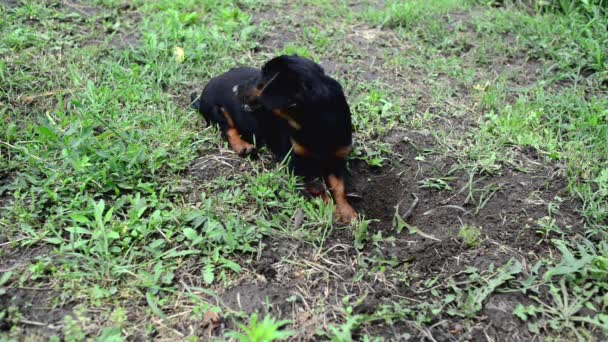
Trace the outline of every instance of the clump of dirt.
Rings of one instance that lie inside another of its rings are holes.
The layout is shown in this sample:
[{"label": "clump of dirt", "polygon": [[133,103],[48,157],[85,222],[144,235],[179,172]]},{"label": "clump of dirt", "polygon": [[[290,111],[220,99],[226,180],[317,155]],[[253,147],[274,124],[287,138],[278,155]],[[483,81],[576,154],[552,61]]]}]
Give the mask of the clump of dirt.
[{"label": "clump of dirt", "polygon": [[0,6],[7,7],[5,8],[12,9],[21,6],[21,1],[15,0],[3,0],[1,1],[0,2]]},{"label": "clump of dirt", "polygon": [[10,331],[15,323],[20,322],[29,325],[27,335],[32,336],[55,336],[60,330],[60,325],[64,318],[72,312],[73,305],[59,302],[58,292],[42,289],[30,289],[8,288],[6,293],[0,296],[0,308],[17,308],[16,316],[13,318],[11,313],[6,313],[6,316],[0,319],[0,332],[6,332]]},{"label": "clump of dirt", "polygon": [[[57,5],[59,11],[68,14],[62,20],[77,23],[82,32],[73,32],[73,36],[79,36],[85,33],[83,38],[79,39],[78,44],[82,46],[99,46],[106,43],[108,35],[110,38],[107,43],[108,47],[119,49],[132,48],[138,45],[142,36],[136,24],[142,20],[141,14],[134,9],[131,5],[125,4],[117,9],[121,18],[120,25],[113,25],[117,17],[115,13],[101,6],[74,1],[70,2],[64,1]],[[104,28],[104,33],[97,30],[92,31],[88,25],[81,25],[87,22],[95,22],[99,28]]]},{"label": "clump of dirt", "polygon": [[282,318],[286,318],[291,316],[298,302],[295,292],[285,288],[271,284],[266,284],[262,285],[246,283],[232,287],[226,290],[221,297],[224,305],[234,311],[250,313],[257,313],[263,315],[270,314],[274,317]]},{"label": "clump of dirt", "polygon": [[240,157],[234,153],[226,151],[212,151],[200,157],[193,162],[189,168],[188,173],[198,180],[204,182],[208,182],[220,176],[225,176],[241,169],[244,165],[245,159]]}]

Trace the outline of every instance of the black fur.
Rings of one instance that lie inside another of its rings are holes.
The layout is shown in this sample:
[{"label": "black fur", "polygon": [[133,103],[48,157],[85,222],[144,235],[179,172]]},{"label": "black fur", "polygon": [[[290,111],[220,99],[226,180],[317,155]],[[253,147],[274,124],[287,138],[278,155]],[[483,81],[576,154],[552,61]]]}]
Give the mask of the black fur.
[{"label": "black fur", "polygon": [[[247,142],[267,145],[279,160],[283,160],[293,147],[294,151],[290,157],[290,165],[296,175],[303,176],[308,183],[318,177],[326,178],[330,174],[342,179],[345,174],[346,166],[345,155],[336,151],[348,151],[352,143],[352,128],[350,111],[340,83],[325,74],[323,69],[311,60],[297,56],[281,56],[268,61],[260,70],[246,67],[235,68],[210,80],[199,99],[193,102],[193,107],[203,115],[207,122],[217,124],[225,137],[229,128],[229,123],[221,109],[229,113],[240,136]],[[297,154],[294,142],[303,149],[304,153]]]}]

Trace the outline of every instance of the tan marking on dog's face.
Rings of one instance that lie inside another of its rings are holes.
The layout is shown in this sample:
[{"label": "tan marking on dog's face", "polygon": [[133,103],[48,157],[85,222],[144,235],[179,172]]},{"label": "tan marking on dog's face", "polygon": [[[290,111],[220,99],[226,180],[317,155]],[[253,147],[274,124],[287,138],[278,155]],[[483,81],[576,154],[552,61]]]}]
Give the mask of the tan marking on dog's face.
[{"label": "tan marking on dog's face", "polygon": [[276,109],[272,111],[273,114],[281,118],[286,120],[289,125],[293,128],[297,130],[301,129],[301,125],[294,119],[292,118],[288,112],[283,110],[277,109]]},{"label": "tan marking on dog's face", "polygon": [[251,90],[251,95],[255,98],[257,98],[261,96],[263,92],[262,89],[263,88],[253,87],[252,92]]}]

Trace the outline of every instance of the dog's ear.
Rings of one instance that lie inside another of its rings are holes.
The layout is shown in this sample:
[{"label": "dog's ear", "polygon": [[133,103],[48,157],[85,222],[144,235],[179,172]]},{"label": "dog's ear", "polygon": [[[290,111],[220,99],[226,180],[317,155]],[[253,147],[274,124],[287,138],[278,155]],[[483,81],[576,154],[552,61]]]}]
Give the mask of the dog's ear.
[{"label": "dog's ear", "polygon": [[282,55],[272,59],[264,64],[262,68],[262,75],[268,76],[276,74],[278,72],[286,71],[288,68],[288,56]]}]

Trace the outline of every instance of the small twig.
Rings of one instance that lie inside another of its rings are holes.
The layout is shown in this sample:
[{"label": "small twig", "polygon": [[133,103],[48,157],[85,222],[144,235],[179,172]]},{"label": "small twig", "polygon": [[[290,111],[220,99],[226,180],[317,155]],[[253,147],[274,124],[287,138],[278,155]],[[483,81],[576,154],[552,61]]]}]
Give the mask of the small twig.
[{"label": "small twig", "polygon": [[[51,283],[47,283],[48,287],[24,287],[26,286],[15,287],[16,289],[23,290],[42,291],[50,291],[53,285]],[[45,285],[44,283],[43,285]]]},{"label": "small twig", "polygon": [[281,72],[277,72],[277,73],[273,75],[271,79],[263,86],[259,93],[261,97],[261,95],[265,90],[275,79],[279,74]]},{"label": "small twig", "polygon": [[24,153],[40,162],[44,163],[50,166],[47,162],[36,156],[30,153],[29,152],[26,148],[22,147],[18,147],[9,143],[2,141],[0,141],[0,144],[2,144],[8,147],[13,149]]},{"label": "small twig", "polygon": [[26,240],[29,238],[27,237],[23,237],[25,238],[21,238],[14,240],[6,242],[0,244],[0,247],[3,247],[11,244],[20,242],[21,241]]},{"label": "small twig", "polygon": [[294,216],[294,229],[296,230],[300,228],[303,222],[304,215],[302,209],[298,208],[295,213]]},{"label": "small twig", "polygon": [[409,297],[397,294],[394,294],[393,297],[404,299],[410,301],[417,303],[421,303],[424,301],[416,299]]},{"label": "small twig", "polygon": [[88,114],[92,116],[104,126],[108,129],[112,131],[119,139],[123,141],[123,143],[127,144],[131,143],[131,140],[126,138],[113,127],[111,126],[109,122],[107,122],[102,118],[100,116],[93,112],[89,112]]},{"label": "small twig", "polygon": [[34,321],[29,320],[25,319],[20,319],[19,322],[22,323],[30,325],[45,327],[52,330],[56,330],[59,329],[55,326],[45,323]]},{"label": "small twig", "polygon": [[349,193],[345,195],[349,198],[354,198],[359,200],[363,199],[363,196],[359,195],[361,194],[353,193]]},{"label": "small twig", "polygon": [[464,213],[466,213],[466,209],[463,208],[463,207],[455,205],[444,205],[442,206],[436,207],[427,211],[422,214],[424,216],[426,216],[434,212],[439,209],[446,208],[456,209],[461,211]]},{"label": "small twig", "polygon": [[86,11],[85,11],[81,9],[83,6],[63,0],[62,3],[67,6],[77,11],[82,15],[85,17],[89,17],[89,16]]},{"label": "small twig", "polygon": [[45,97],[52,96],[59,93],[69,93],[73,92],[69,89],[57,89],[59,90],[54,90],[45,92],[38,94],[26,96],[20,96],[18,101],[28,104],[32,102],[36,99],[41,97]]},{"label": "small twig", "polygon": [[[417,195],[412,193],[411,195],[415,198],[414,199],[410,206],[404,214],[402,215],[401,216],[404,221],[408,219],[411,215],[413,211],[418,204],[419,202],[419,198],[416,196]],[[403,201],[405,199],[403,199],[398,203],[397,208],[397,212],[398,214],[398,209],[400,205]]]},{"label": "small twig", "polygon": [[337,277],[341,280],[345,279],[344,278],[334,271],[320,264],[307,260],[303,259],[302,261],[309,266],[314,268],[320,271],[323,270],[327,272],[331,273]]},{"label": "small twig", "polygon": [[9,272],[15,269],[16,269],[20,268],[26,265],[23,264],[16,264],[6,268],[0,268],[0,273],[4,273]]},{"label": "small twig", "polygon": [[414,322],[410,322],[410,324],[414,326],[414,328],[420,332],[423,336],[432,342],[438,342],[434,338],[430,331],[427,329]]}]

